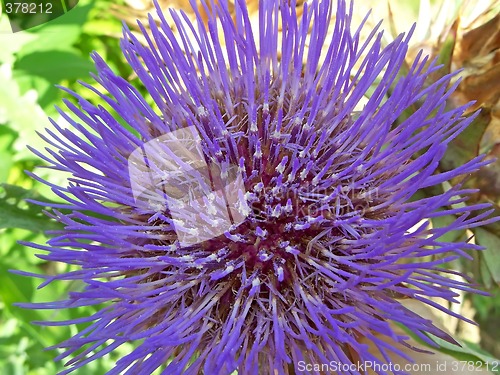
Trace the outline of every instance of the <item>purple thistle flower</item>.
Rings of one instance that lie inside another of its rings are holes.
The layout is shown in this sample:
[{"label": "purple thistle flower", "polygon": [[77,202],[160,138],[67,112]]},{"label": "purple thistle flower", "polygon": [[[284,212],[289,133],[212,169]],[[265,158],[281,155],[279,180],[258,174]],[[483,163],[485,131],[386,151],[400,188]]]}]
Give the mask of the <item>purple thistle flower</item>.
[{"label": "purple thistle flower", "polygon": [[[158,368],[167,374],[291,374],[300,372],[297,363],[388,363],[390,351],[407,358],[400,348],[409,338],[394,332],[391,323],[400,323],[432,346],[426,332],[453,342],[451,337],[401,304],[399,298],[412,298],[457,316],[430,299],[436,297],[455,302],[456,290],[475,291],[472,285],[446,277],[453,272],[441,266],[480,247],[467,242],[447,243],[439,239],[447,232],[475,227],[491,221],[486,204],[460,205],[472,191],[457,183],[451,189],[427,198],[414,198],[417,191],[468,175],[487,163],[480,156],[453,171],[436,171],[449,142],[471,123],[474,116],[463,118],[465,107],[448,110],[445,102],[455,88],[448,75],[429,86],[427,78],[440,68],[420,55],[404,77],[398,76],[408,47],[409,36],[402,35],[383,49],[381,33],[373,29],[367,41],[360,40],[361,27],[351,25],[352,3],[311,0],[298,20],[294,1],[261,0],[259,4],[259,29],[252,28],[245,2],[237,0],[233,16],[226,2],[204,6],[209,15],[206,29],[200,13],[193,25],[185,14],[171,12],[178,34],[174,34],[159,9],[160,27],[151,20],[146,48],[125,27],[121,50],[153,100],[153,107],[127,80],[114,74],[98,55],[93,55],[98,73],[95,78],[108,95],[85,83],[109,108],[93,104],[71,91],[79,106],[65,100],[70,113],[58,111],[73,128],[67,130],[53,121],[54,130],[48,130],[49,156],[33,150],[53,168],[72,174],[67,187],[46,183],[67,204],[52,204],[51,216],[65,226],[45,245],[28,244],[49,253],[40,258],[79,266],[78,270],[45,278],[44,285],[57,280],[83,280],[84,291],[71,292],[67,300],[22,306],[54,310],[104,303],[96,314],[78,320],[39,323],[49,325],[90,324],[58,347],[66,349],[56,359],[71,358],[66,374],[130,341],[137,344],[134,350],[119,360],[109,374],[150,374]],[[457,220],[443,228],[430,227],[429,219],[454,214]],[[397,120],[411,105],[417,108],[402,123]],[[360,339],[372,341],[381,353],[372,353]],[[365,93],[375,87],[361,111],[357,109]],[[344,370],[338,374],[358,374],[358,370]],[[329,29],[333,11],[336,18]],[[126,129],[116,118],[129,125]]]}]

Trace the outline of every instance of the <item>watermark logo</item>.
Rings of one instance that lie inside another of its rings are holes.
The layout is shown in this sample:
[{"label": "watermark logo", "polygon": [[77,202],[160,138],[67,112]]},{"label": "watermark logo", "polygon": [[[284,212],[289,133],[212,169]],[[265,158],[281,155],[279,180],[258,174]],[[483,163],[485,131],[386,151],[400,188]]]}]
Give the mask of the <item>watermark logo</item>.
[{"label": "watermark logo", "polygon": [[74,8],[77,4],[79,0],[2,0],[2,13],[5,13],[9,21],[13,33],[32,28],[51,21],[59,17]]},{"label": "watermark logo", "polygon": [[242,223],[246,218],[250,210],[244,198],[246,192],[242,175],[237,166],[226,163],[219,163],[206,159],[202,149],[202,141],[195,126],[176,130],[149,141],[132,152],[128,159],[128,166],[131,185],[136,203],[147,211],[153,210],[159,219],[168,209],[168,219],[174,228],[181,246],[190,246],[219,236]]}]

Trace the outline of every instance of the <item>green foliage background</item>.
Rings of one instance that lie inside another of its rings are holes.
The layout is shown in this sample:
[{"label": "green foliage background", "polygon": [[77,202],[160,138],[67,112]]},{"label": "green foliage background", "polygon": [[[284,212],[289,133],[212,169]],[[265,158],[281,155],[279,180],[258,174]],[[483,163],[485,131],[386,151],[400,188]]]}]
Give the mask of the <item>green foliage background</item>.
[{"label": "green foliage background", "polygon": [[[57,352],[43,350],[76,334],[78,327],[46,327],[34,325],[30,321],[71,319],[91,314],[93,310],[88,307],[55,312],[27,310],[14,306],[15,302],[35,302],[65,299],[68,291],[84,287],[77,282],[67,283],[58,282],[37,290],[40,280],[8,272],[13,269],[42,274],[53,274],[66,271],[67,266],[50,263],[35,256],[36,250],[19,245],[18,241],[46,242],[44,231],[57,229],[58,225],[43,215],[43,207],[29,205],[23,200],[29,198],[45,201],[58,199],[47,187],[27,176],[24,171],[33,171],[35,166],[44,164],[27,149],[27,144],[38,148],[43,144],[36,132],[50,125],[48,115],[58,121],[59,117],[54,106],[61,105],[64,93],[56,88],[56,84],[67,86],[89,100],[96,100],[76,80],[92,82],[89,72],[95,71],[88,53],[96,50],[118,72],[127,78],[132,73],[120,54],[118,37],[121,31],[121,22],[110,13],[110,6],[121,2],[107,0],[81,0],[77,6],[65,15],[49,23],[27,31],[14,34],[2,30],[9,30],[5,15],[0,18],[0,263],[0,375],[54,375],[64,367],[62,363],[52,361]],[[500,316],[500,295],[498,288],[500,265],[500,239],[486,231],[480,235],[487,250],[482,256],[488,260],[480,263],[477,270],[465,270],[478,280],[486,280],[484,287],[492,292],[492,297],[468,296],[484,329],[496,326]],[[76,371],[75,374],[104,374],[131,347],[122,347],[103,359],[92,362],[83,370]],[[468,345],[464,337],[464,349],[448,347],[443,350],[459,358],[491,359],[485,351],[473,345]],[[38,169],[36,174],[55,183],[63,183],[65,177],[51,170]]]},{"label": "green foliage background", "polygon": [[[0,19],[0,253],[0,375],[52,375],[63,369],[63,363],[53,361],[58,352],[44,349],[64,340],[76,333],[78,327],[47,327],[32,325],[31,321],[48,320],[64,320],[92,314],[93,308],[73,309],[59,312],[27,310],[14,306],[14,302],[37,302],[64,299],[70,289],[74,290],[82,287],[76,282],[71,284],[55,283],[36,290],[42,279],[30,278],[8,272],[13,269],[42,274],[53,274],[66,271],[66,266],[47,262],[35,256],[36,251],[21,245],[17,241],[29,241],[44,243],[47,238],[43,231],[58,229],[58,224],[49,220],[42,212],[43,207],[27,204],[23,199],[30,198],[43,201],[58,200],[49,188],[26,175],[24,171],[33,171],[36,166],[44,164],[27,149],[27,145],[38,147],[43,143],[37,134],[50,125],[49,116],[57,121],[59,117],[54,105],[62,106],[63,92],[55,84],[68,87],[85,97],[92,100],[87,91],[77,84],[77,80],[92,82],[89,72],[95,72],[89,53],[96,51],[104,57],[112,68],[126,76],[130,73],[120,52],[118,36],[121,32],[121,21],[110,14],[110,6],[120,2],[105,0],[81,0],[77,6],[66,14],[51,22],[23,32],[11,34],[5,14]],[[123,348],[105,359],[91,363],[83,370],[75,371],[75,375],[104,374],[127,349]],[[54,182],[63,182],[65,177],[50,170],[37,169],[37,174]]]}]

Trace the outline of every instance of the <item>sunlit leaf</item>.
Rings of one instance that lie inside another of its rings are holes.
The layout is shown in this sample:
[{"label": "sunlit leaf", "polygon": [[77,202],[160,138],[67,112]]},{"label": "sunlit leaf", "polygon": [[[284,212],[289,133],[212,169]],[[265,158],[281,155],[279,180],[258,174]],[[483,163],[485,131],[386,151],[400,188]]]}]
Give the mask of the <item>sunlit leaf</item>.
[{"label": "sunlit leaf", "polygon": [[36,39],[24,45],[18,52],[18,56],[22,57],[30,54],[36,52],[51,50],[70,50],[78,40],[82,32],[82,27],[86,20],[93,3],[91,0],[81,0],[76,7],[62,16],[48,23],[30,29],[29,33],[36,36]]},{"label": "sunlit leaf", "polygon": [[25,145],[31,143],[38,142],[38,137],[35,132],[35,130],[44,128],[50,124],[44,112],[37,102],[37,93],[31,90],[21,95],[19,87],[17,83],[13,78],[9,65],[0,65],[0,109],[2,119],[4,123],[8,123],[10,128],[18,133],[19,137],[12,147],[16,150],[16,156],[18,159],[22,157],[32,157],[31,153],[26,150]]},{"label": "sunlit leaf", "polygon": [[49,50],[45,51],[34,52],[19,59],[14,66],[15,69],[29,75],[39,76],[54,84],[65,79],[76,79],[82,77],[88,77],[90,72],[94,72],[94,66],[90,59],[82,57],[77,51],[69,51]]}]

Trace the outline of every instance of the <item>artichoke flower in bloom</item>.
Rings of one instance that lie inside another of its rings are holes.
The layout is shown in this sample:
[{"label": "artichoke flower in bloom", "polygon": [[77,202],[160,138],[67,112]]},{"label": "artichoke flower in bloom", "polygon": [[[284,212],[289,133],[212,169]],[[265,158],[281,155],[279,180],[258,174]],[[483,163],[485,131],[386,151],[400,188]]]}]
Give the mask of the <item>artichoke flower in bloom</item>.
[{"label": "artichoke flower in bloom", "polygon": [[[471,243],[445,243],[439,238],[451,231],[475,227],[492,221],[487,204],[461,205],[473,191],[462,189],[460,183],[435,196],[419,199],[416,193],[454,178],[465,177],[486,163],[480,156],[455,169],[440,174],[436,169],[449,143],[474,119],[462,116],[467,106],[448,110],[445,103],[456,85],[449,89],[450,75],[427,87],[424,83],[440,67],[419,55],[406,76],[397,78],[408,48],[409,35],[402,35],[382,49],[382,34],[375,28],[367,41],[360,41],[361,26],[351,24],[352,3],[311,0],[297,17],[294,1],[262,0],[259,4],[259,29],[252,28],[245,2],[237,1],[232,15],[225,0],[206,8],[207,20],[198,13],[195,25],[181,13],[172,12],[177,37],[159,9],[160,26],[151,19],[146,47],[126,28],[122,42],[122,52],[152,98],[146,98],[126,80],[114,74],[98,55],[93,55],[103,91],[88,85],[107,106],[93,104],[72,92],[79,105],[66,101],[68,112],[59,111],[72,127],[65,128],[55,122],[44,138],[50,145],[47,154],[32,150],[55,168],[71,175],[67,186],[51,185],[54,192],[68,203],[52,205],[51,216],[65,226],[45,245],[29,244],[48,253],[40,258],[79,266],[76,271],[45,277],[47,283],[63,280],[82,280],[86,288],[69,293],[68,300],[24,305],[31,308],[58,309],[103,304],[94,315],[76,320],[41,324],[61,325],[85,322],[88,326],[58,346],[64,349],[57,359],[70,358],[65,374],[130,342],[136,345],[108,374],[150,374],[157,369],[164,374],[272,374],[319,373],[302,367],[306,364],[337,363],[339,374],[361,374],[358,363],[387,364],[390,352],[409,358],[401,349],[409,339],[392,329],[399,323],[432,346],[428,333],[452,341],[451,337],[400,303],[401,298],[413,299],[443,310],[432,298],[454,301],[455,290],[476,291],[472,285],[453,279],[442,265],[480,247]],[[457,219],[444,228],[428,226],[430,218],[454,214]],[[403,121],[397,121],[402,111],[418,102],[416,111]],[[369,90],[371,94],[361,111],[354,111]],[[367,340],[379,351],[368,350]]]}]

